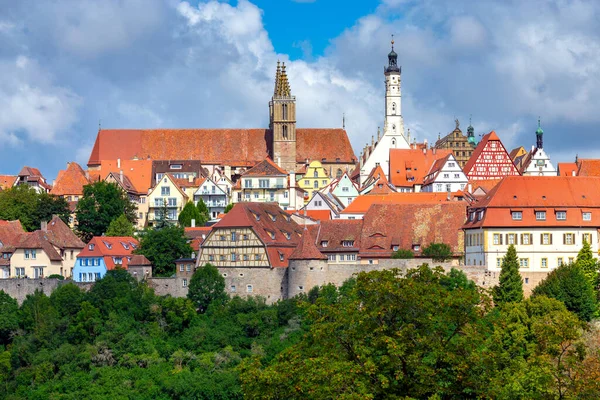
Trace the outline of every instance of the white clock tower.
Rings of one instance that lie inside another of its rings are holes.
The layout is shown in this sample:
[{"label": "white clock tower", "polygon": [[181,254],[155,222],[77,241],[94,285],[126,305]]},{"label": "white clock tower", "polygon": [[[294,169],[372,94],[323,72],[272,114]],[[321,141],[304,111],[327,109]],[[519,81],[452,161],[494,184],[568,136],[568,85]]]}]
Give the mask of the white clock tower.
[{"label": "white clock tower", "polygon": [[384,135],[397,136],[401,136],[400,140],[406,142],[404,135],[404,126],[401,108],[401,69],[397,63],[397,54],[393,49],[394,42],[392,39],[392,49],[388,56],[388,66],[384,67],[385,83],[386,87],[385,108]]}]

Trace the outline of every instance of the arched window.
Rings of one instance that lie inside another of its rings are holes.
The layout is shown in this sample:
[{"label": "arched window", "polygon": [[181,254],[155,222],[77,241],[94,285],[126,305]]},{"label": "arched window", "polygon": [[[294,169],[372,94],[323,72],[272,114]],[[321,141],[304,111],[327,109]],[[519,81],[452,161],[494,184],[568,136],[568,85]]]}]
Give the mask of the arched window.
[{"label": "arched window", "polygon": [[288,129],[287,125],[284,125],[282,128],[282,133],[283,139],[288,139]]},{"label": "arched window", "polygon": [[314,178],[318,178],[318,172],[319,171],[315,170],[313,176]]},{"label": "arched window", "polygon": [[395,135],[396,130],[396,126],[394,123],[392,126],[392,131]]},{"label": "arched window", "polygon": [[391,145],[394,149],[396,146],[396,140],[394,139],[392,139],[391,144]]},{"label": "arched window", "polygon": [[288,118],[288,106],[287,104],[283,104],[282,106],[283,116],[283,120],[287,120]]},{"label": "arched window", "polygon": [[315,189],[318,189],[318,181],[314,181],[314,184],[313,185]]},{"label": "arched window", "polygon": [[338,169],[336,173],[336,177],[339,178],[341,178],[343,174],[343,173],[342,169]]},{"label": "arched window", "polygon": [[396,115],[396,103],[392,103],[392,115]]}]

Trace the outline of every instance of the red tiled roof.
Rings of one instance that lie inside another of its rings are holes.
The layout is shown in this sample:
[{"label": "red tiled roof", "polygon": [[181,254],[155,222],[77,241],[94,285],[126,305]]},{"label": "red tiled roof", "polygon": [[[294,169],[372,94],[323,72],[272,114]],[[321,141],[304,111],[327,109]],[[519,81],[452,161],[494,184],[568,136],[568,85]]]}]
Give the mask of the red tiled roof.
[{"label": "red tiled roof", "polygon": [[128,265],[131,266],[152,266],[152,263],[143,255],[132,255],[130,259],[128,261]]},{"label": "red tiled roof", "polygon": [[558,163],[558,175],[561,176],[577,176],[578,167],[576,163],[572,162],[574,163]]},{"label": "red tiled roof", "polygon": [[[485,160],[480,160],[480,158],[484,152],[488,150],[488,144],[495,143],[496,148],[501,149],[506,157],[506,160],[501,162],[497,162],[498,166],[498,172],[496,176],[491,178],[495,178],[500,176],[515,175],[520,175],[517,169],[495,131],[491,131],[491,132],[483,136],[481,140],[473,152],[471,157],[463,169],[463,171],[469,179],[472,179],[472,171],[474,166],[481,161],[485,166],[490,164]],[[510,167],[510,173],[502,172],[502,167]]]},{"label": "red tiled roof", "polygon": [[75,162],[70,162],[65,170],[60,171],[51,191],[49,193],[60,196],[69,195],[83,195],[83,186],[88,185],[90,182],[81,166]]},{"label": "red tiled roof", "polygon": [[[306,214],[308,217],[318,221],[329,220],[331,219],[331,211],[329,210],[308,210],[299,212],[302,215]],[[294,212],[293,209],[292,212]]]},{"label": "red tiled roof", "polygon": [[[357,252],[360,246],[361,240],[361,232],[363,225],[363,220],[330,220],[328,221],[322,221],[317,225],[313,225],[307,226],[313,237],[317,237],[316,242],[317,249],[323,253],[334,252]],[[345,241],[355,242],[353,246],[344,246],[343,243]]]},{"label": "red tiled roof", "polygon": [[0,189],[7,189],[13,186],[14,186],[15,181],[17,180],[17,176],[7,175],[0,175]]},{"label": "red tiled roof", "polygon": [[[463,254],[463,234],[461,227],[465,220],[467,204],[463,202],[448,202],[436,204],[374,204],[365,215],[363,222],[359,255],[363,258],[372,257],[390,258],[393,251],[393,245],[401,249],[412,250],[414,245],[419,245],[421,250],[431,243],[447,243],[451,248],[455,255]],[[414,252],[419,255],[420,251]]]},{"label": "red tiled roof", "polygon": [[452,152],[446,156],[440,159],[436,160],[427,173],[423,182],[424,186],[434,182],[438,175],[445,165],[447,161],[453,157]]},{"label": "red tiled roof", "polygon": [[[472,221],[466,221],[464,228],[495,227],[508,227],[521,226],[525,227],[576,226],[597,227],[600,214],[600,177],[595,177],[522,176],[524,177],[506,177],[484,197],[468,209],[474,212],[480,210],[484,211],[483,218],[479,220],[475,215]],[[567,211],[567,220],[556,220],[555,211]],[[584,221],[582,213],[586,210],[590,211],[594,210],[591,221]],[[536,220],[535,211],[546,211],[546,220]],[[512,219],[512,211],[522,211],[522,219],[517,221]]]},{"label": "red tiled roof", "polygon": [[579,167],[577,176],[600,176],[600,159],[579,159],[577,163]]},{"label": "red tiled roof", "polygon": [[21,222],[18,220],[10,221],[0,220],[0,241],[4,247],[0,247],[0,251],[6,250],[6,247],[13,247],[18,244],[21,239],[26,233],[22,227]]},{"label": "red tiled roof", "polygon": [[252,167],[243,173],[242,176],[266,176],[287,175],[287,172],[282,169],[278,166],[271,160],[268,157],[263,160]]},{"label": "red tiled roof", "polygon": [[111,171],[116,179],[120,176],[120,171],[123,171],[124,175],[131,184],[136,192],[147,194],[151,187],[152,177],[152,160],[115,160],[102,160],[99,170],[89,170],[90,177],[95,181],[106,179]]},{"label": "red tiled roof", "polygon": [[295,249],[288,258],[291,260],[325,260],[328,258],[318,250],[310,233],[307,229],[305,229],[299,243]]},{"label": "red tiled roof", "polygon": [[391,149],[389,154],[390,158],[390,180],[393,185],[397,187],[412,187],[415,185],[422,185],[425,177],[433,164],[437,160],[451,154],[452,150],[446,149],[430,149],[426,150],[412,149]]},{"label": "red tiled roof", "polygon": [[48,233],[40,230],[26,234],[22,237],[21,242],[14,248],[33,249],[42,249],[44,251],[51,261],[62,261],[62,258],[51,243]]},{"label": "red tiled roof", "polygon": [[[130,160],[134,158],[159,160],[186,159],[200,160],[205,164],[218,164],[240,166],[251,166],[268,156],[268,144],[271,140],[271,131],[264,129],[158,129],[136,130],[136,129],[99,130],[88,164],[89,166],[98,165],[104,160]],[[333,162],[338,158],[345,163],[354,163],[356,159],[345,130],[341,129],[307,129],[297,128],[296,133],[296,160],[302,164],[306,159]],[[219,142],[218,147],[205,144]]]},{"label": "red tiled roof", "polygon": [[341,212],[344,214],[366,213],[373,204],[381,204],[385,203],[398,204],[408,204],[412,203],[423,204],[439,203],[448,202],[446,192],[420,192],[414,193],[400,192],[383,195],[362,195],[353,200],[351,204]]},{"label": "red tiled roof", "polygon": [[39,177],[43,177],[39,169],[31,167],[25,166],[24,166],[19,173],[18,176],[24,176]]},{"label": "red tiled roof", "polygon": [[129,258],[140,243],[134,237],[115,237],[97,236],[92,238],[82,251],[79,253],[78,258],[83,257],[103,257],[108,270],[112,270],[116,267],[113,257],[117,257],[122,258],[122,263],[121,267],[127,268],[129,262]]},{"label": "red tiled roof", "polygon": [[478,188],[480,188],[486,192],[486,193],[493,189],[498,183],[502,181],[503,177],[502,179],[495,179],[475,180],[471,180],[470,179],[469,184],[471,184],[472,190],[474,191]]}]

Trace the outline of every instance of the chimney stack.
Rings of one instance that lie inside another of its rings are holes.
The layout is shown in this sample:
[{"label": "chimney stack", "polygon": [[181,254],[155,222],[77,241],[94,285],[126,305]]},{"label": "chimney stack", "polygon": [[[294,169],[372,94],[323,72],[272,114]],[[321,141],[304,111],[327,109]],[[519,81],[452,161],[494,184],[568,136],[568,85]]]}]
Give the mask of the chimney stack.
[{"label": "chimney stack", "polygon": [[47,226],[48,222],[46,221],[41,221],[41,229],[43,232],[47,232]]},{"label": "chimney stack", "polygon": [[195,219],[191,219],[191,226],[192,228],[196,226],[196,222]]},{"label": "chimney stack", "polygon": [[119,157],[117,160],[117,168],[121,169],[119,168],[121,168],[121,161]]},{"label": "chimney stack", "polygon": [[120,170],[119,175],[120,182],[123,184],[124,179],[123,174],[123,170]]}]

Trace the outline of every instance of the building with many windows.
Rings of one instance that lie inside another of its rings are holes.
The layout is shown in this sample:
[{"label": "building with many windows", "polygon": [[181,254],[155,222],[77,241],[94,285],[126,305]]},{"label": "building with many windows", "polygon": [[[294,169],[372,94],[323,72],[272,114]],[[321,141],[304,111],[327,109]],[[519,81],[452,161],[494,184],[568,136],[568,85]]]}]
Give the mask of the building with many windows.
[{"label": "building with many windows", "polygon": [[516,176],[521,175],[497,134],[493,131],[484,136],[475,149],[471,157],[463,169],[469,180],[477,180],[500,179],[506,176]]},{"label": "building with many windows", "polygon": [[303,189],[305,193],[304,204],[306,204],[314,195],[316,193],[325,187],[330,183],[330,178],[320,162],[318,161],[311,161],[306,170],[306,171],[302,177],[298,182],[299,187]]},{"label": "building with many windows", "polygon": [[93,282],[104,277],[107,271],[118,267],[126,269],[133,255],[132,253],[137,247],[139,243],[134,237],[108,237],[102,236],[100,237],[93,237],[83,250],[78,255],[73,268],[73,280],[77,282]]},{"label": "building with many windows", "polygon": [[453,154],[449,154],[445,158],[439,159],[435,162],[425,177],[423,183],[421,190],[424,192],[456,192],[464,190],[468,182],[468,180],[461,168],[459,163],[455,158]]},{"label": "building with many windows", "polygon": [[201,198],[207,207],[211,219],[216,219],[219,214],[223,213],[225,209],[230,202],[230,198],[224,187],[218,184],[209,178],[205,178],[200,181],[198,188],[194,194],[194,202],[196,205]]},{"label": "building with many windows", "polygon": [[474,129],[471,123],[467,129],[468,134],[465,136],[460,129],[460,125],[458,119],[455,120],[456,126],[454,130],[447,135],[437,140],[434,146],[437,149],[442,149],[451,150],[456,160],[461,168],[464,167],[472,155],[477,143],[474,133]]},{"label": "building with many windows", "polygon": [[465,262],[469,265],[486,265],[489,270],[498,271],[509,245],[515,244],[521,268],[532,271],[546,271],[575,260],[584,240],[590,243],[593,252],[598,252],[598,229],[600,225],[600,178],[593,177],[559,177],[525,176],[523,177],[506,177],[482,199],[469,207],[467,220],[463,227],[465,234]]},{"label": "building with many windows", "polygon": [[178,184],[176,179],[171,175],[167,173],[161,179],[150,191],[147,197],[148,207],[148,225],[151,226],[158,220],[165,218],[162,214],[166,211],[166,219],[173,222],[177,221],[179,214],[189,199],[188,195],[185,192]]}]

